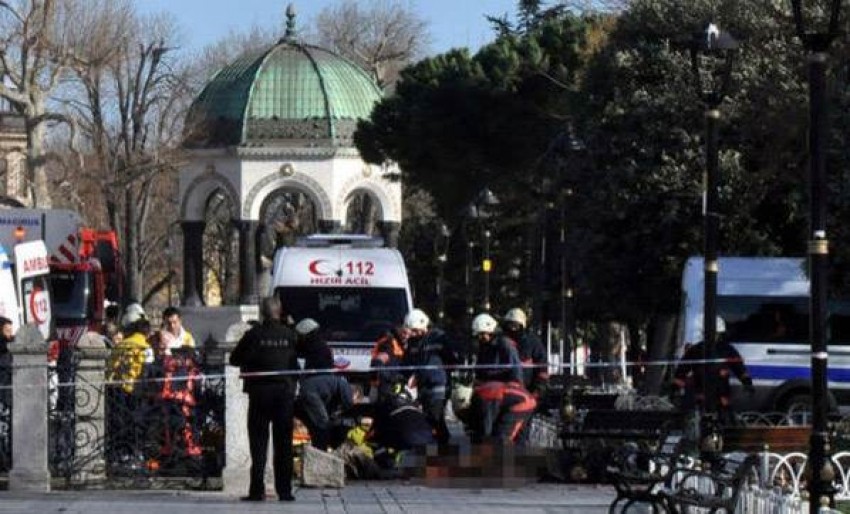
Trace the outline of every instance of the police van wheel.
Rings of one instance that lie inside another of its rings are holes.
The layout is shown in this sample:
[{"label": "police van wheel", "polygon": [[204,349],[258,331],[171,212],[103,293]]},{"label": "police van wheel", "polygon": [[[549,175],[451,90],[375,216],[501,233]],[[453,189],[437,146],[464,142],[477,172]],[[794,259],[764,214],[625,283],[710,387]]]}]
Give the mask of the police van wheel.
[{"label": "police van wheel", "polygon": [[780,410],[786,413],[796,420],[797,417],[807,418],[799,421],[810,422],[808,418],[812,412],[811,397],[808,393],[801,392],[792,394],[783,399],[780,405]]}]

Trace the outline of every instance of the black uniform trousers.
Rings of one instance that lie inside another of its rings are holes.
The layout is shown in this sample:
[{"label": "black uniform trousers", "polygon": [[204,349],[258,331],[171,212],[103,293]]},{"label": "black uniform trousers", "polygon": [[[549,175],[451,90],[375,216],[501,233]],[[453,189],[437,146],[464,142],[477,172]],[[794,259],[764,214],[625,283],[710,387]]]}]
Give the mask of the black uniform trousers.
[{"label": "black uniform trousers", "polygon": [[249,496],[263,497],[265,493],[264,475],[266,466],[269,438],[269,423],[272,427],[273,443],[273,465],[275,481],[275,490],[279,497],[291,496],[291,484],[293,472],[293,451],[292,444],[294,393],[292,388],[284,384],[265,384],[263,385],[253,385],[249,393],[248,422],[248,435],[252,461],[250,475]]}]

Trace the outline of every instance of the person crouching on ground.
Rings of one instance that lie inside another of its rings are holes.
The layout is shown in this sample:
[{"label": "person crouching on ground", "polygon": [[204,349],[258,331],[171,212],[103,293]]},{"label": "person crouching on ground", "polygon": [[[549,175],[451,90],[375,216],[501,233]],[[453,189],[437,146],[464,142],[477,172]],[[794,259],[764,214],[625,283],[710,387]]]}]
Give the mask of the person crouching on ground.
[{"label": "person crouching on ground", "polygon": [[486,438],[497,438],[505,442],[515,442],[520,429],[536,407],[536,401],[522,385],[522,369],[518,354],[513,342],[502,334],[497,332],[498,323],[490,314],[482,313],[474,318],[472,324],[472,333],[478,340],[479,346],[476,363],[474,390],[471,409],[474,414],[472,428],[473,442],[480,443]]},{"label": "person crouching on ground", "polygon": [[523,310],[516,308],[511,308],[505,315],[502,322],[503,333],[515,342],[518,354],[523,367],[523,383],[526,389],[538,398],[543,398],[548,387],[549,378],[548,369],[548,360],[545,348],[540,340],[527,328],[528,322],[527,317]]},{"label": "person crouching on ground", "polygon": [[403,452],[421,449],[436,442],[430,422],[420,408],[404,391],[397,394],[387,395],[381,398],[375,406],[374,417],[369,435],[369,441],[375,445],[374,460],[383,470],[397,470],[397,464],[401,460]]},{"label": "person crouching on ground", "polygon": [[353,397],[352,390],[347,380],[341,375],[334,373],[332,352],[325,341],[321,336],[319,324],[310,317],[300,321],[295,328],[298,338],[298,354],[304,361],[304,374],[301,379],[296,409],[310,432],[312,446],[322,450],[327,450],[331,444],[332,417],[347,411],[353,406]]}]

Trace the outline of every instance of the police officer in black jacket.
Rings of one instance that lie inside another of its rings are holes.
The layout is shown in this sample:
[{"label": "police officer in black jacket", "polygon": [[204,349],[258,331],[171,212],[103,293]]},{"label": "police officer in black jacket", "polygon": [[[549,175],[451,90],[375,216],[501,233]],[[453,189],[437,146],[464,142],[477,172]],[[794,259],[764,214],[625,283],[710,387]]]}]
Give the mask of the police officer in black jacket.
[{"label": "police officer in black jacket", "polygon": [[269,422],[273,431],[275,488],[280,501],[294,501],[291,486],[293,459],[292,439],[293,423],[293,408],[296,389],[298,366],[295,346],[296,334],[282,322],[283,316],[281,303],[277,297],[267,297],[262,300],[260,307],[262,323],[251,328],[241,339],[230,356],[230,364],[242,368],[245,390],[249,396],[248,419],[247,425],[252,462],[250,474],[249,495],[241,498],[244,501],[263,501],[265,496],[264,476],[269,436]]}]

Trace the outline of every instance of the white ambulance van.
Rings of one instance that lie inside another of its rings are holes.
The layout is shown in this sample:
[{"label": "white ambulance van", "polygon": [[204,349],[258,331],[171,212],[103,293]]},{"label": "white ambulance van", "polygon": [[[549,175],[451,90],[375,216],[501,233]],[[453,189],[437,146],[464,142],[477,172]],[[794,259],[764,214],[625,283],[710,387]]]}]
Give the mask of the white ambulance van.
[{"label": "white ambulance van", "polygon": [[[811,350],[809,340],[809,282],[806,272],[806,261],[800,258],[721,257],[719,261],[717,296],[717,313],[725,322],[727,339],[740,353],[754,382],[756,393],[752,398],[742,391],[739,384],[733,380],[733,407],[737,410],[786,411],[807,410],[810,404],[811,384]],[[831,301],[828,306],[828,334],[829,368],[827,374],[831,408],[850,405],[850,301]],[[682,283],[683,302],[679,323],[678,357],[682,355],[685,345],[701,341],[703,332],[704,281],[702,257],[693,257],[687,260]]]},{"label": "white ambulance van", "polygon": [[52,309],[48,276],[50,271],[47,250],[43,241],[31,241],[15,245],[10,255],[2,245],[0,245],[0,315],[11,320],[15,332],[24,324],[36,324],[46,341],[51,337],[53,328]]},{"label": "white ambulance van", "polygon": [[398,249],[384,247],[382,239],[368,236],[344,235],[317,235],[301,238],[295,245],[278,249],[273,262],[270,293],[279,296],[287,313],[297,322],[305,318],[314,318],[321,326],[322,332],[334,352],[338,366],[351,371],[368,371],[371,348],[382,333],[402,323],[405,316],[412,308],[412,297],[405,263]]}]

